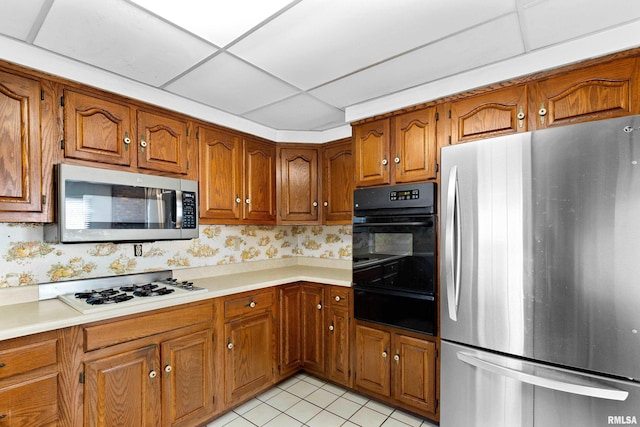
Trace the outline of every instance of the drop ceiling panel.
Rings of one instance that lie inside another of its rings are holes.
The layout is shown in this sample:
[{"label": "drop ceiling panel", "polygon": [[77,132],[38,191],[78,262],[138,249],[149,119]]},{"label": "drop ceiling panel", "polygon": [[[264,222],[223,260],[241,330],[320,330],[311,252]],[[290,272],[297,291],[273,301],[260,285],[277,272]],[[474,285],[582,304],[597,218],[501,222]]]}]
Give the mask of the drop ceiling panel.
[{"label": "drop ceiling panel", "polygon": [[361,0],[304,0],[230,48],[231,52],[283,79],[305,90],[319,85],[434,41],[470,26],[476,25],[515,10],[514,0],[485,0],[481,2],[460,0],[406,0],[401,2]]},{"label": "drop ceiling panel", "polygon": [[351,75],[309,92],[315,96],[331,104],[343,107],[402,90],[491,63],[524,53],[524,48],[520,33],[517,15],[514,13],[460,33],[376,66]]},{"label": "drop ceiling panel", "polygon": [[1,33],[21,40],[26,40],[34,24],[37,20],[45,0],[3,0],[0,4],[0,29]]},{"label": "drop ceiling panel", "polygon": [[181,96],[201,102],[235,114],[240,114],[286,98],[299,92],[296,89],[258,69],[226,53],[222,53],[207,61],[167,86],[166,89]]},{"label": "drop ceiling panel", "polygon": [[274,14],[289,4],[291,0],[249,0],[215,1],[205,2],[201,0],[160,1],[156,0],[131,0],[144,8],[221,47],[226,45],[249,30]]},{"label": "drop ceiling panel", "polygon": [[344,113],[341,109],[334,108],[306,94],[301,94],[256,110],[245,115],[249,119],[280,130],[307,130],[326,129],[327,125],[333,124],[333,127],[344,124]]},{"label": "drop ceiling panel", "polygon": [[535,49],[563,42],[586,35],[623,23],[640,19],[640,0],[609,0],[605,2],[578,0],[569,0],[555,1],[547,0],[538,2],[532,2],[522,10],[522,20],[526,38],[531,49]]},{"label": "drop ceiling panel", "polygon": [[36,45],[89,64],[142,82],[157,86],[162,84],[214,53],[217,49],[184,31],[157,18],[124,1],[90,1],[56,0],[34,41]]}]

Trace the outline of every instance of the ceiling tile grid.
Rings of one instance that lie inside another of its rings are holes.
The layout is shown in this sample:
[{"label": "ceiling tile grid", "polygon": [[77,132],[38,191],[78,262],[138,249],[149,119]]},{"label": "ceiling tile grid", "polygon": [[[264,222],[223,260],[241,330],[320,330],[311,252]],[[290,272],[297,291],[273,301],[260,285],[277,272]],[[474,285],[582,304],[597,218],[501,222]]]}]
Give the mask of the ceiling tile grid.
[{"label": "ceiling tile grid", "polygon": [[[444,87],[457,76],[466,76],[503,66],[507,68],[546,49],[567,50],[578,40],[597,37],[601,40],[621,26],[640,20],[640,2],[636,0],[608,0],[605,6],[598,0],[236,0],[232,1],[176,0],[5,0],[0,3],[0,36],[23,42],[25,49],[41,48],[67,61],[74,61],[122,78],[124,89],[132,86],[127,81],[137,82],[166,95],[177,96],[203,110],[224,113],[281,132],[325,132],[344,127],[350,110],[369,103],[373,106],[383,105],[385,99],[398,99],[398,94],[441,82]],[[555,66],[563,65],[562,55],[555,53]],[[540,66],[532,61],[528,72],[538,71]],[[47,72],[46,62],[40,69]]]}]

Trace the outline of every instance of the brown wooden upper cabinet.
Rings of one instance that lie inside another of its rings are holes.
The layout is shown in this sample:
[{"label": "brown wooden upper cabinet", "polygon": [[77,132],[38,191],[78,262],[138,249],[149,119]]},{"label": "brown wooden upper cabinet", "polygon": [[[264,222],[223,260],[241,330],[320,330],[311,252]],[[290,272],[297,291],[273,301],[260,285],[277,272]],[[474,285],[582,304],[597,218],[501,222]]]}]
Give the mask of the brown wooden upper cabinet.
[{"label": "brown wooden upper cabinet", "polygon": [[189,173],[190,165],[190,154],[188,136],[188,121],[180,117],[134,107],[126,101],[113,97],[105,97],[77,90],[65,89],[63,102],[64,108],[64,157],[113,165],[126,166],[176,175],[185,175]]},{"label": "brown wooden upper cabinet", "polygon": [[455,144],[485,138],[527,131],[529,129],[528,120],[527,85],[519,85],[512,87],[493,91],[480,95],[470,97],[451,103],[451,143]]},{"label": "brown wooden upper cabinet", "polygon": [[436,113],[435,106],[407,113],[354,126],[354,144],[356,168],[356,186],[360,187],[409,182],[422,181],[436,178],[437,170]]},{"label": "brown wooden upper cabinet", "polygon": [[0,72],[0,132],[2,136],[2,147],[0,154],[0,216],[9,220],[23,216],[18,212],[40,212],[42,208],[42,186],[40,116],[40,101],[41,85],[39,81],[5,72]]},{"label": "brown wooden upper cabinet", "polygon": [[200,126],[197,131],[200,147],[200,218],[214,220],[218,223],[276,223],[275,176],[276,172],[275,153],[275,145],[266,142],[243,139],[236,134],[205,126]]},{"label": "brown wooden upper cabinet", "polygon": [[352,142],[350,138],[342,141],[326,144],[323,149],[322,164],[322,194],[323,223],[328,224],[351,224],[352,220],[353,190],[353,167]]},{"label": "brown wooden upper cabinet", "polygon": [[278,173],[277,184],[279,208],[278,222],[284,224],[316,224],[320,223],[318,166],[319,148],[307,145],[287,145],[277,147],[278,157]]},{"label": "brown wooden upper cabinet", "polygon": [[490,137],[569,124],[636,114],[640,114],[640,92],[637,87],[639,74],[638,60],[633,57],[557,74],[528,83],[491,91],[478,95],[465,98],[451,103],[451,143],[455,144]]}]

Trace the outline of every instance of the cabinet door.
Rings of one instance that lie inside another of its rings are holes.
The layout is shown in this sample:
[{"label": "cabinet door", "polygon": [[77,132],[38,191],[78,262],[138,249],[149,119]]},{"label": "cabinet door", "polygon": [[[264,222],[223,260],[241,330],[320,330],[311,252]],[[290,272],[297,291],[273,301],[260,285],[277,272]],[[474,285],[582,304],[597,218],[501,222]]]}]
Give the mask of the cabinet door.
[{"label": "cabinet door", "polygon": [[58,390],[57,373],[25,382],[5,389],[0,389],[0,427],[53,427],[58,425],[58,415],[57,400]]},{"label": "cabinet door", "polygon": [[391,391],[390,380],[390,333],[360,325],[356,325],[356,340],[355,344],[356,354],[356,366],[355,387],[363,390],[373,392],[385,396],[390,396]]},{"label": "cabinet door", "polygon": [[479,139],[492,137],[527,131],[528,130],[527,121],[528,114],[527,107],[527,85],[521,85],[498,90],[452,102],[451,107],[451,144],[461,143]]},{"label": "cabinet door", "polygon": [[638,67],[636,58],[631,58],[594,66],[550,77],[536,82],[532,84],[534,89],[530,108],[535,117],[535,127],[539,129],[568,124],[638,114],[640,110],[640,94],[638,88]]},{"label": "cabinet door", "polygon": [[436,343],[396,334],[394,336],[393,370],[392,374],[393,378],[394,397],[406,404],[428,412],[435,412],[436,394]]},{"label": "cabinet door", "polygon": [[390,169],[389,165],[390,157],[390,119],[384,119],[357,125],[354,130],[355,174],[357,187],[364,186],[381,185],[390,183]]},{"label": "cabinet door", "polygon": [[279,182],[280,214],[280,220],[284,223],[317,223],[319,219],[318,198],[318,148],[304,148],[296,147],[294,148],[279,148],[279,164],[280,178]]},{"label": "cabinet door", "polygon": [[349,311],[342,308],[331,306],[329,314],[327,333],[327,377],[331,380],[337,382],[346,386],[350,386],[350,318]]},{"label": "cabinet door", "polygon": [[198,132],[200,151],[199,159],[200,163],[200,217],[221,220],[239,220],[241,216],[243,199],[241,186],[242,178],[241,158],[242,154],[240,138],[232,134],[207,127],[199,127]]},{"label": "cabinet door", "polygon": [[125,104],[70,90],[64,90],[64,157],[69,158],[119,165],[131,166],[132,152],[135,157],[135,150],[131,141],[136,139],[132,132],[132,108]]},{"label": "cabinet door", "polygon": [[246,139],[244,143],[244,190],[243,194],[244,212],[243,216],[245,220],[262,224],[271,223],[276,223],[276,150],[274,144]]},{"label": "cabinet door", "polygon": [[437,147],[436,140],[436,109],[434,107],[400,115],[394,118],[395,122],[395,153],[393,153],[393,165],[395,176],[395,182],[410,182],[427,180],[436,178],[436,151]]},{"label": "cabinet door", "polygon": [[354,180],[353,169],[352,142],[350,139],[343,142],[335,144],[328,144],[323,151],[323,172],[322,176],[323,182],[322,188],[323,196],[322,200],[323,210],[323,222],[327,224],[351,224],[352,220],[353,198],[353,186]]},{"label": "cabinet door", "polygon": [[324,318],[325,309],[324,304],[324,285],[302,284],[301,289],[302,319],[302,363],[305,369],[316,373],[323,374],[325,370],[324,355],[324,327],[325,323]]},{"label": "cabinet door", "polygon": [[161,422],[160,400],[161,386],[161,368],[159,364],[159,351],[158,346],[152,345],[147,347],[86,363],[85,368],[85,391],[84,395],[85,413],[85,426],[158,426]]},{"label": "cabinet door", "polygon": [[301,288],[299,284],[279,288],[279,361],[278,361],[280,377],[285,377],[297,371],[302,365],[302,346],[301,341],[302,337],[301,318]]},{"label": "cabinet door", "polygon": [[212,335],[210,330],[205,330],[190,335],[166,342],[161,345],[163,393],[162,400],[163,426],[192,425],[194,420],[204,416],[213,411],[213,398],[214,394],[213,379]]},{"label": "cabinet door", "polygon": [[231,322],[225,324],[225,334],[227,347],[225,351],[225,400],[227,404],[235,403],[268,387],[273,383],[274,373],[273,365],[274,355],[273,351],[272,320],[272,312],[265,312],[261,314]]},{"label": "cabinet door", "polygon": [[137,117],[138,141],[137,139],[138,167],[151,170],[176,174],[188,174],[188,153],[187,122],[176,118],[146,111],[138,110]]},{"label": "cabinet door", "polygon": [[[0,218],[3,212],[40,212],[42,208],[42,167],[40,123],[41,118],[39,101],[40,97],[41,84],[37,81],[0,71],[0,131],[2,148],[0,152]],[[7,220],[21,221],[20,217],[7,214]]]}]

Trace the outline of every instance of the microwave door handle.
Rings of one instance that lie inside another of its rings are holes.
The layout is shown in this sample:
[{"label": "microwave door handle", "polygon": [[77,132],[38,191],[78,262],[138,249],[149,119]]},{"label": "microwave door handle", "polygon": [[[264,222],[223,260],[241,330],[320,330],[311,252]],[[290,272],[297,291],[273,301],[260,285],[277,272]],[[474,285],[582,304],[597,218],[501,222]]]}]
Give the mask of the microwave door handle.
[{"label": "microwave door handle", "polygon": [[[467,364],[492,373],[513,379],[520,382],[553,390],[596,398],[609,400],[622,401],[626,400],[629,394],[627,391],[604,387],[599,383],[589,384],[590,378],[577,373],[571,374],[580,378],[582,384],[571,382],[568,377],[566,381],[555,378],[549,378],[539,374],[537,375],[487,361],[465,352],[457,352],[458,359]],[[526,361],[520,361],[525,366],[529,365]]]},{"label": "microwave door handle", "polygon": [[179,190],[176,190],[176,226],[177,230],[182,228],[183,218],[183,192]]},{"label": "microwave door handle", "polygon": [[447,196],[446,210],[445,214],[444,247],[445,266],[444,277],[447,289],[447,303],[450,320],[457,321],[458,307],[459,303],[460,281],[461,253],[460,213],[459,192],[457,176],[458,175],[457,166],[453,166],[450,171],[446,198]]}]

